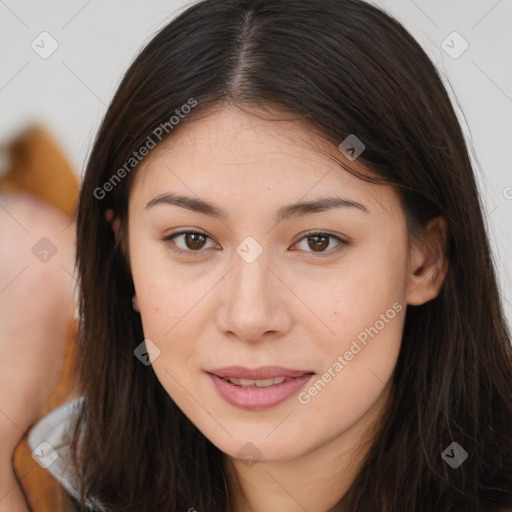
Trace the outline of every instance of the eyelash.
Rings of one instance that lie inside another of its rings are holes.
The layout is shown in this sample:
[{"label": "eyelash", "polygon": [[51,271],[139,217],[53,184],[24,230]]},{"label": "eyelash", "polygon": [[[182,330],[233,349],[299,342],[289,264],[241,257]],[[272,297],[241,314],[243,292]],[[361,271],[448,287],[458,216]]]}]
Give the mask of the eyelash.
[{"label": "eyelash", "polygon": [[[316,231],[307,233],[295,243],[298,243],[304,239],[310,238],[316,236],[326,236],[336,240],[341,244],[333,250],[318,253],[306,251],[317,256],[322,257],[329,255],[333,252],[337,252],[344,246],[349,245],[349,242],[329,232]],[[204,233],[196,231],[183,231],[181,232],[177,232],[162,238],[163,242],[170,242],[175,238],[182,235],[195,234],[203,236],[210,240],[212,238]],[[192,257],[200,254],[204,250],[185,250],[169,245],[171,250],[179,254],[183,254]]]}]

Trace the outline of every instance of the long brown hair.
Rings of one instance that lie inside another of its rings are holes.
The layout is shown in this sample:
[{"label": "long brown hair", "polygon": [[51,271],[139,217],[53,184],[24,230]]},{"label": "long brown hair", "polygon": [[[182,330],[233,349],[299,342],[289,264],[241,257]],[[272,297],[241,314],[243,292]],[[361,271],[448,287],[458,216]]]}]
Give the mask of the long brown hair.
[{"label": "long brown hair", "polygon": [[[151,370],[134,357],[134,350],[144,338],[140,317],[132,308],[133,283],[126,249],[127,207],[131,184],[137,171],[139,149],[173,134],[215,105],[230,100],[241,107],[263,109],[271,105],[309,124],[336,146],[352,133],[366,145],[358,160],[399,191],[409,225],[422,226],[438,215],[447,219],[449,270],[439,296],[421,306],[408,306],[401,348],[392,381],[392,399],[372,447],[351,488],[336,507],[337,512],[488,511],[512,504],[512,350],[502,307],[479,195],[463,134],[441,79],[425,52],[403,26],[379,8],[359,0],[204,0],[188,7],[151,39],[127,71],[99,128],[82,182],[77,213],[77,264],[80,281],[78,360],[80,387],[86,401],[73,432],[72,451],[83,499],[96,499],[111,511],[180,511],[194,508],[200,512],[225,512],[229,500],[222,460],[224,455],[180,411]],[[455,470],[440,455],[454,440],[465,449],[469,457]],[[112,208],[121,223],[121,239],[117,243],[104,214]],[[179,115],[179,124],[170,121],[172,115]],[[184,114],[183,105],[195,105]]]}]

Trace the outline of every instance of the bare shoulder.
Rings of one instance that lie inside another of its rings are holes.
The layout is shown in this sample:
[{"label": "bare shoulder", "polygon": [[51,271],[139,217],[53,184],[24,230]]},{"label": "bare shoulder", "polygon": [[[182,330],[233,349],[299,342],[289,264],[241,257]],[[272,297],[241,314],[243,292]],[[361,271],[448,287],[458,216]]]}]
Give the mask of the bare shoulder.
[{"label": "bare shoulder", "polygon": [[29,230],[49,230],[53,231],[57,228],[63,232],[66,231],[66,236],[71,236],[74,230],[63,230],[64,227],[73,223],[71,219],[57,208],[48,202],[36,196],[26,193],[15,194],[7,193],[0,193],[0,222],[6,226],[11,223],[17,224],[19,228]]},{"label": "bare shoulder", "polygon": [[50,279],[64,280],[63,267],[73,274],[75,239],[75,222],[51,204],[35,196],[28,194],[0,194],[0,231],[2,235],[2,244],[0,244],[0,263],[7,278],[9,272],[25,268],[29,271],[27,275],[36,278],[43,275]]},{"label": "bare shoulder", "polygon": [[60,376],[69,321],[74,308],[74,294],[76,283],[74,277],[74,227],[67,216],[46,202],[28,195],[0,194],[0,353],[0,401],[3,413],[0,419],[0,433],[2,448],[15,446],[20,437],[37,415],[50,395]]}]

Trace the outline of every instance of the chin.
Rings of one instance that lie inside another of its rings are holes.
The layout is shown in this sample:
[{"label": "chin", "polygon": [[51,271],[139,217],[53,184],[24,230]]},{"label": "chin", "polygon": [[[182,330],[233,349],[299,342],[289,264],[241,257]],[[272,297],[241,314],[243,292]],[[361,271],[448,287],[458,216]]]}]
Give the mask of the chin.
[{"label": "chin", "polygon": [[219,443],[212,441],[219,449],[229,457],[241,461],[245,461],[249,467],[257,462],[262,463],[283,462],[293,460],[305,453],[297,450],[297,442],[288,438],[289,445],[285,445],[280,441],[264,439],[266,434],[260,438],[248,436],[246,441],[230,441]]}]

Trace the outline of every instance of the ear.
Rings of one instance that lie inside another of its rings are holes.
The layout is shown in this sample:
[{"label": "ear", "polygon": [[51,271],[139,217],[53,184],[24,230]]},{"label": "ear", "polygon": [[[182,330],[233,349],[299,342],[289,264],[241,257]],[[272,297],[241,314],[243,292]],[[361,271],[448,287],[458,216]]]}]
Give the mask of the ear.
[{"label": "ear", "polygon": [[412,243],[409,261],[409,274],[407,295],[406,300],[408,304],[416,306],[421,305],[437,297],[448,271],[448,259],[446,255],[448,232],[446,221],[443,217],[436,217],[428,222],[423,231]]},{"label": "ear", "polygon": [[139,312],[140,314],[140,307],[138,303],[138,299],[136,294],[135,292],[132,298],[132,304],[133,310]]},{"label": "ear", "polygon": [[126,224],[121,237],[120,229],[121,231],[121,223],[120,218],[115,216],[113,209],[107,209],[105,212],[105,218],[110,225],[115,237],[116,243],[120,240],[120,244],[122,252],[127,263],[130,274],[131,272],[131,266],[130,257],[128,249],[128,236],[126,232]]},{"label": "ear", "polygon": [[115,236],[115,239],[118,240],[119,234],[119,228],[120,222],[119,218],[114,218],[114,213],[113,209],[107,209],[105,212],[105,216],[106,220],[110,223]]}]

